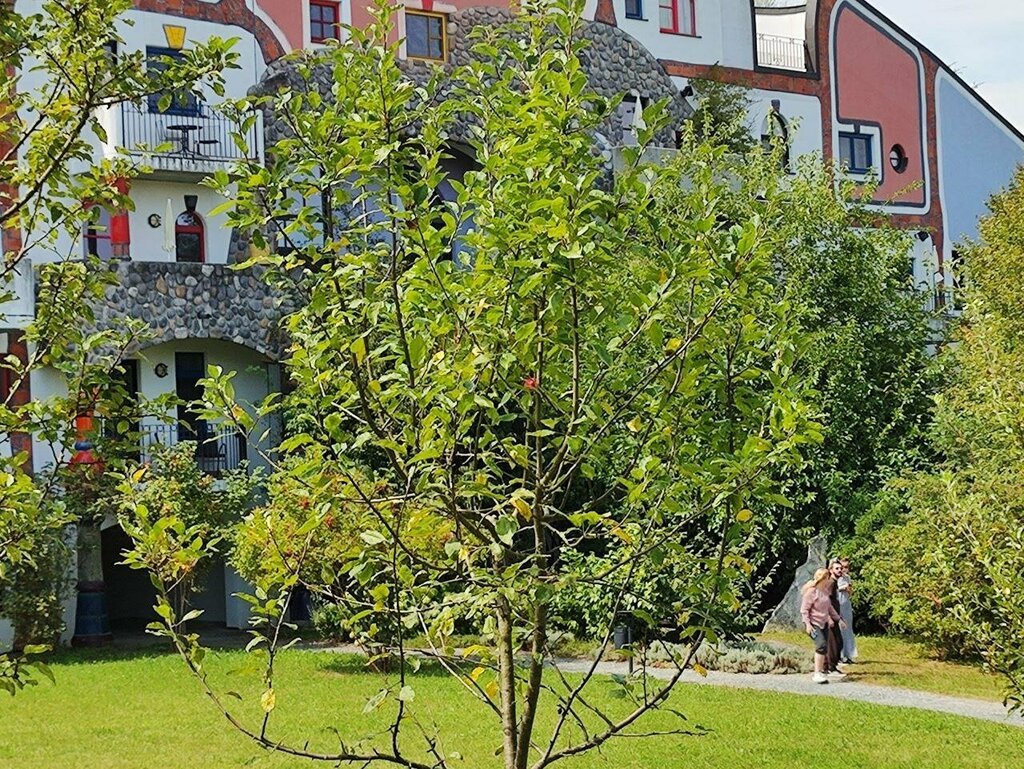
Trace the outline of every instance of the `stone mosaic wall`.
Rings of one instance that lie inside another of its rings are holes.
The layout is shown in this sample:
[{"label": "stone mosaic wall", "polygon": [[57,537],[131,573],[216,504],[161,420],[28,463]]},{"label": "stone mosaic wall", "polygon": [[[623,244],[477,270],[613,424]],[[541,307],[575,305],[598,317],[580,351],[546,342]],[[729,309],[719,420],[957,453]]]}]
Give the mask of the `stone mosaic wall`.
[{"label": "stone mosaic wall", "polygon": [[283,299],[264,282],[261,272],[254,269],[239,271],[223,265],[165,262],[111,262],[109,268],[117,273],[118,286],[107,286],[104,303],[96,309],[96,325],[102,329],[124,316],[147,320],[155,334],[149,344],[157,344],[177,339],[217,339],[245,346],[275,360],[282,358],[285,343],[278,329],[279,321],[288,308]]},{"label": "stone mosaic wall", "polygon": [[[590,86],[596,93],[607,98],[623,93],[635,93],[644,102],[652,102],[667,96],[674,125],[659,137],[658,144],[665,147],[675,147],[675,129],[693,112],[660,62],[632,37],[618,28],[599,22],[585,22],[581,33],[591,44],[581,52],[581,59],[588,74]],[[473,57],[469,32],[480,26],[495,27],[510,21],[511,15],[507,9],[491,7],[472,7],[449,15],[448,36],[449,45],[447,69],[469,64]],[[298,74],[294,62],[283,60],[272,63],[268,68],[261,83],[254,87],[253,93],[270,94],[284,87],[304,91],[306,87]],[[610,119],[596,140],[599,145],[612,146],[622,144],[622,127]],[[326,101],[330,99],[331,71],[325,64],[313,67],[315,84]],[[433,65],[418,61],[402,61],[403,68],[414,81],[425,83]],[[265,114],[265,137],[267,149],[286,135],[286,127]],[[465,142],[468,124],[466,115],[457,119],[450,134],[454,142]]]}]

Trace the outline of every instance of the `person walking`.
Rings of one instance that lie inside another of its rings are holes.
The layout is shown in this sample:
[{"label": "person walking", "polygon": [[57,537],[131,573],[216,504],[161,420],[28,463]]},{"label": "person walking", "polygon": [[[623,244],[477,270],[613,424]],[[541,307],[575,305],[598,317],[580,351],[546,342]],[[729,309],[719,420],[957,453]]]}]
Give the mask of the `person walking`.
[{"label": "person walking", "polygon": [[813,578],[803,586],[800,612],[807,633],[815,643],[815,669],[812,679],[815,683],[824,684],[829,683],[827,652],[832,627],[843,621],[832,604],[829,593],[830,571],[824,568],[816,570]]},{"label": "person walking", "polygon": [[839,602],[839,614],[846,626],[841,629],[842,639],[842,649],[840,661],[847,665],[853,662],[857,656],[856,641],[853,626],[852,591],[852,580],[850,576],[850,565],[848,559],[840,559],[841,574],[837,582],[837,586]]},{"label": "person walking", "polygon": [[[841,630],[838,622],[834,622],[828,630],[825,672],[832,678],[841,679],[846,675],[838,668],[842,655],[842,646],[843,642]],[[841,575],[841,566],[837,558],[828,563],[828,576],[824,582],[823,589],[829,597],[832,608],[838,614],[840,608],[838,586],[838,580]]]}]

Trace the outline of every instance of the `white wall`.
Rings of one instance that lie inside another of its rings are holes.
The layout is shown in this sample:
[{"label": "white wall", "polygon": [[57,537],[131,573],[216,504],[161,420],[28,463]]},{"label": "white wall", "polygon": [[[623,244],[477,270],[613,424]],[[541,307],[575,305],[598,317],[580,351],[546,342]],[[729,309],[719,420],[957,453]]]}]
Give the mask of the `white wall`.
[{"label": "white wall", "polygon": [[[707,65],[719,64],[723,66],[750,69],[753,65],[752,21],[749,3],[745,0],[696,0],[696,36],[687,36],[660,32],[658,0],[643,0],[644,20],[628,19],[625,15],[625,0],[614,0],[618,26],[639,41],[657,58]],[[588,16],[593,18],[593,11],[588,9]],[[686,0],[678,0],[685,5]]]},{"label": "white wall", "polygon": [[804,40],[806,36],[806,6],[797,6],[783,13],[781,8],[774,12],[768,12],[762,8],[758,10],[756,16],[756,30],[758,34],[765,34]]},{"label": "white wall", "polygon": [[183,183],[152,180],[144,176],[133,181],[130,194],[136,209],[129,213],[129,228],[131,240],[130,253],[133,261],[175,261],[175,254],[164,250],[164,225],[154,228],[149,225],[148,218],[156,213],[163,221],[166,217],[167,201],[171,199],[171,209],[175,217],[185,210],[184,195],[193,194],[198,196],[196,211],[204,218],[206,241],[206,263],[222,264],[226,262],[231,233],[226,215],[210,216],[209,212],[225,200],[209,188],[196,183]]},{"label": "white wall", "polygon": [[822,122],[820,101],[817,97],[797,94],[751,89],[750,96],[752,101],[750,126],[753,135],[759,139],[761,135],[762,122],[769,112],[773,101],[779,101],[781,114],[787,122],[790,133],[791,159],[795,159],[805,154],[822,152]]}]

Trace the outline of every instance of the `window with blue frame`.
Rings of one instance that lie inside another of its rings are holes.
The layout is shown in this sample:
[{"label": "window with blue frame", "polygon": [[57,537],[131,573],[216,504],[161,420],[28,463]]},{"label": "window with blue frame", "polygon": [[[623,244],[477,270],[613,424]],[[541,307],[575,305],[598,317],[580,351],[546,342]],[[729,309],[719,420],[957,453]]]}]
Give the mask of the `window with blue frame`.
[{"label": "window with blue frame", "polygon": [[873,137],[869,134],[839,132],[839,154],[841,163],[852,173],[859,174],[868,174],[873,168]]},{"label": "window with blue frame", "polygon": [[[193,117],[201,115],[201,105],[197,97],[187,88],[179,88],[172,91],[161,91],[148,95],[148,112]],[[166,48],[146,47],[146,71],[156,74],[165,72],[172,60],[179,60],[183,58],[183,54],[177,50]],[[165,108],[161,110],[161,102],[169,92],[171,101]]]},{"label": "window with blue frame", "polygon": [[635,19],[643,19],[643,4],[642,0],[625,0],[625,14],[626,18]]}]

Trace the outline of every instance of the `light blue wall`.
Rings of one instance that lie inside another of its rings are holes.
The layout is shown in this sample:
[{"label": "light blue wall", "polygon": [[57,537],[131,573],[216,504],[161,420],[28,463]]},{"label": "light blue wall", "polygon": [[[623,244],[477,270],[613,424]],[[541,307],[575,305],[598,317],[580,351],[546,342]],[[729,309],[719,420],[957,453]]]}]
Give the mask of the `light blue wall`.
[{"label": "light blue wall", "polygon": [[941,186],[946,226],[946,251],[964,238],[977,238],[979,218],[988,213],[987,203],[992,194],[1004,188],[1010,181],[1018,165],[1024,163],[1024,144],[1018,139],[977,101],[967,96],[956,82],[947,75],[940,74],[938,85],[938,109]]}]

